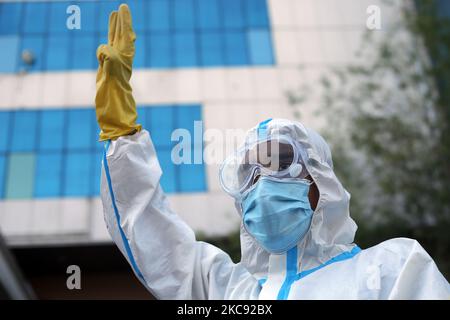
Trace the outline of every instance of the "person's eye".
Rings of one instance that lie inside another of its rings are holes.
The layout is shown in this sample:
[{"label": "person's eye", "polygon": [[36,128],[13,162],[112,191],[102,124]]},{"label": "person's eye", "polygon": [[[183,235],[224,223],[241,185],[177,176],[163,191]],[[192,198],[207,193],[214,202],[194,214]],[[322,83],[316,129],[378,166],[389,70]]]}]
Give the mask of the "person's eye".
[{"label": "person's eye", "polygon": [[253,178],[252,183],[253,186],[259,179],[260,177],[260,174],[258,173],[256,173]]}]

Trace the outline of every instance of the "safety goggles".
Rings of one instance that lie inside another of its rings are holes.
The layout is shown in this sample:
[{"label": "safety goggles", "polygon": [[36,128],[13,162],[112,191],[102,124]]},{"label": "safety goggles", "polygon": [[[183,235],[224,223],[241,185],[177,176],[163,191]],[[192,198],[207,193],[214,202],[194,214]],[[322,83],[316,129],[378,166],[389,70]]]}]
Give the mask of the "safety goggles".
[{"label": "safety goggles", "polygon": [[282,179],[285,178],[296,178],[305,179],[308,175],[305,165],[306,154],[300,144],[293,140],[288,136],[278,135],[280,136],[270,136],[252,143],[248,143],[242,148],[227,158],[223,163],[220,169],[220,182],[222,187],[227,193],[236,198],[240,196],[253,185],[254,185],[261,176],[269,176]]}]

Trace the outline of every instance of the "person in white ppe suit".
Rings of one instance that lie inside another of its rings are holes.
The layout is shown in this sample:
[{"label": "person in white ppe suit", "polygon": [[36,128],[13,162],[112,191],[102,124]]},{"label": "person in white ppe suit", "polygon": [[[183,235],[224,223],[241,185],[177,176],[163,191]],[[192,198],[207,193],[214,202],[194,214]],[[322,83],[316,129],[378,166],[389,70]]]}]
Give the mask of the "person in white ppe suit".
[{"label": "person in white ppe suit", "polygon": [[[241,149],[225,160],[220,171],[220,181],[224,190],[234,198],[241,218],[242,261],[235,264],[224,251],[208,243],[197,241],[194,232],[172,209],[160,185],[162,173],[150,133],[133,125],[128,133],[107,140],[102,166],[101,195],[106,223],[111,237],[129,262],[140,281],[156,298],[164,299],[450,299],[450,286],[431,258],[417,241],[404,238],[392,239],[362,251],[353,241],[357,227],[349,213],[350,196],[334,174],[330,149],[320,135],[298,122],[280,119],[263,121],[249,131]],[[97,116],[102,129],[102,116],[98,111]]]}]

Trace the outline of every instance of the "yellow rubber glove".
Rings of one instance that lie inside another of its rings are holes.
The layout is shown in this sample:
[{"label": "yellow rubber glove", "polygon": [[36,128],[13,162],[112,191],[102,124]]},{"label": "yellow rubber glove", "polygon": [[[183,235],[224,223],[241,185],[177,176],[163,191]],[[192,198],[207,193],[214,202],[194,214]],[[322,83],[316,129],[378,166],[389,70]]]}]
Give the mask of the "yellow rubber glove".
[{"label": "yellow rubber glove", "polygon": [[136,105],[132,93],[132,89],[129,82],[132,72],[132,66],[135,50],[134,42],[136,37],[132,27],[132,20],[130,10],[126,4],[121,4],[118,11],[113,11],[109,17],[108,45],[100,45],[97,50],[97,56],[99,63],[96,81],[96,88],[97,90],[95,99],[97,120],[101,130],[100,135],[100,141],[107,140],[114,140],[121,136],[132,134],[141,130],[141,126],[136,123],[137,116]]}]

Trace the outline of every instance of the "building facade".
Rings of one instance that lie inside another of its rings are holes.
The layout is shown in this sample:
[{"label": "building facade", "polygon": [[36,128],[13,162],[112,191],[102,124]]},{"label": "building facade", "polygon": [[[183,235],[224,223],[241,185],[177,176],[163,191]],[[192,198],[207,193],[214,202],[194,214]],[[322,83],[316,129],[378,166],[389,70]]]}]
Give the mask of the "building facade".
[{"label": "building facade", "polygon": [[[176,165],[171,160],[171,153],[177,142],[172,139],[173,131],[182,127],[195,136],[200,123],[200,133],[223,132],[230,129],[245,130],[268,118],[296,118],[296,113],[286,94],[307,84],[313,88],[317,86],[322,72],[333,66],[353,61],[363,33],[367,31],[368,8],[374,5],[380,9],[382,29],[372,31],[381,33],[395,17],[395,9],[378,0],[126,0],[131,9],[137,39],[132,84],[139,115],[138,122],[151,133],[163,170],[162,187],[168,193],[171,206],[194,230],[210,236],[227,234],[239,228],[239,219],[232,200],[221,190],[218,179],[219,161]],[[106,42],[109,12],[118,8],[120,1],[0,1],[0,229],[10,243],[30,245],[110,241],[103,219],[99,191],[100,171],[103,144],[99,142],[94,105],[97,62],[95,52],[98,45]],[[301,108],[301,121],[318,130],[323,124],[315,114],[315,96]],[[208,147],[222,142],[209,140],[205,137],[191,140],[193,154],[202,154]],[[79,30],[73,20],[78,14]]]}]

